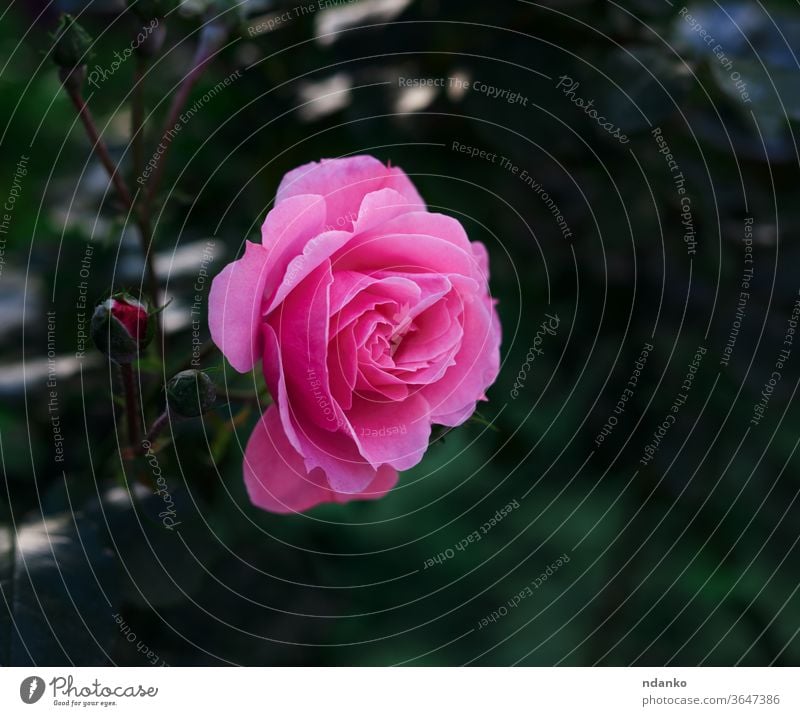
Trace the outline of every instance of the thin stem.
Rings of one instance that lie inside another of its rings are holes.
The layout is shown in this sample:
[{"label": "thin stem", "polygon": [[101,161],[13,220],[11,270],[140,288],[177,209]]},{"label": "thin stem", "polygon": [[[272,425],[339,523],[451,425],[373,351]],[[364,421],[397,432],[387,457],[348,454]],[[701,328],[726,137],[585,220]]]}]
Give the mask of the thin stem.
[{"label": "thin stem", "polygon": [[128,426],[129,440],[130,445],[136,450],[139,446],[140,438],[138,390],[133,369],[129,363],[120,365],[123,383],[125,398],[125,406]]},{"label": "thin stem", "polygon": [[127,209],[131,210],[133,205],[132,198],[124,179],[111,158],[107,146],[101,138],[91,112],[82,95],[78,82],[74,81],[74,73],[80,71],[77,69],[62,69],[60,73],[63,85],[74,106],[92,144],[92,148],[105,168],[119,197]]},{"label": "thin stem", "polygon": [[149,430],[146,437],[146,441],[152,446],[153,441],[154,441],[169,422],[169,412],[165,409],[163,413],[154,421]]},{"label": "thin stem", "polygon": [[145,111],[144,78],[147,63],[147,59],[141,52],[137,52],[134,71],[132,104],[131,135],[133,146],[133,165],[134,181],[142,175],[144,164],[144,121]]},{"label": "thin stem", "polygon": [[[106,145],[100,135],[92,114],[82,95],[79,76],[80,69],[62,69],[60,75],[64,88],[77,111],[95,153],[107,172],[118,196],[126,208],[134,213],[145,261],[149,294],[155,307],[159,307],[159,295],[158,284],[151,247],[151,234],[149,220],[143,213],[135,211],[131,194],[120,171],[114,163]],[[156,315],[156,334],[160,353],[162,348],[161,331],[161,316]],[[140,130],[134,137],[142,135]]]},{"label": "thin stem", "polygon": [[145,215],[149,215],[150,210],[155,200],[163,174],[167,154],[182,110],[188,99],[194,85],[202,75],[216,51],[226,36],[225,30],[217,25],[209,24],[203,28],[194,56],[191,68],[184,78],[171,103],[161,135],[158,147],[158,151],[154,157],[155,164],[144,203]]},{"label": "thin stem", "polygon": [[[131,137],[133,146],[133,161],[134,181],[144,173],[144,123],[145,111],[144,78],[147,63],[147,59],[141,52],[137,52],[134,74],[132,109]],[[152,249],[152,232],[149,214],[142,205],[136,216],[142,253],[144,258],[147,281],[147,290],[155,309],[160,308],[160,291],[154,263],[154,253]],[[162,319],[159,311],[155,317],[155,325],[156,343],[159,354],[163,358]]]},{"label": "thin stem", "polygon": [[134,443],[124,449],[122,453],[124,459],[128,460],[140,456],[146,455],[149,451],[153,451],[153,444],[169,421],[169,413],[165,410],[152,424],[144,439],[140,442]]},{"label": "thin stem", "polygon": [[154,253],[152,246],[152,237],[149,219],[142,214],[137,217],[141,248],[145,263],[145,270],[147,282],[147,289],[153,304],[155,329],[155,341],[159,356],[163,359],[163,326],[161,313],[160,292],[155,266]]}]

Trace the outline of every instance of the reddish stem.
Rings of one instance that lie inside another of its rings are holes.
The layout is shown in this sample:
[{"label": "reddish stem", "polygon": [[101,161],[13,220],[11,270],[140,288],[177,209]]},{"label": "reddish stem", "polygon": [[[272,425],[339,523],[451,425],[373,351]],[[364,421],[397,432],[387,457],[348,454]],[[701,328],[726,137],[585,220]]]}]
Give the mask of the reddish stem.
[{"label": "reddish stem", "polygon": [[84,68],[66,69],[62,68],[59,73],[64,87],[74,106],[92,144],[92,148],[107,171],[117,193],[127,209],[131,209],[133,205],[131,195],[123,178],[110,156],[107,146],[101,138],[91,112],[82,95],[80,88],[80,82],[76,81],[76,73],[82,72]]},{"label": "reddish stem", "polygon": [[148,215],[157,195],[158,190],[163,174],[166,158],[172,139],[172,135],[177,124],[181,113],[197,80],[201,77],[207,66],[226,36],[225,30],[219,26],[210,24],[205,26],[201,32],[191,67],[173,98],[163,128],[158,147],[161,153],[154,155],[154,165],[151,179],[144,202],[145,213]]},{"label": "reddish stem", "polygon": [[[81,89],[83,68],[65,69],[61,68],[60,73],[61,81],[81,120],[92,145],[92,149],[106,170],[119,198],[129,211],[134,211],[136,223],[139,230],[141,246],[146,266],[148,292],[155,307],[159,307],[160,301],[158,284],[151,247],[151,234],[149,220],[143,212],[135,212],[132,197],[123,177],[114,163],[106,145],[100,135],[91,112],[82,94]],[[159,351],[161,351],[161,316],[156,315],[156,334]]]}]

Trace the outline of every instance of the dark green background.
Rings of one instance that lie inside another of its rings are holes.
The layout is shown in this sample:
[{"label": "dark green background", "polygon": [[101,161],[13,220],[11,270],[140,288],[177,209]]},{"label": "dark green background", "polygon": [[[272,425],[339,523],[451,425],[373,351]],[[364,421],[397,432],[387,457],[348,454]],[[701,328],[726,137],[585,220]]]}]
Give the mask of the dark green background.
[{"label": "dark green background", "polygon": [[[160,375],[175,372],[191,355],[190,310],[200,248],[214,237],[213,275],[254,237],[284,172],[317,158],[367,152],[406,169],[431,207],[457,217],[488,249],[504,332],[503,369],[478,420],[446,435],[382,502],[329,506],[286,518],[250,507],[241,480],[242,449],[258,413],[239,402],[175,427],[174,442],[157,455],[183,525],[173,533],[161,528],[156,500],[144,489],[132,505],[128,490],[147,463],[121,463],[113,420],[123,425],[110,388],[118,379],[98,355],[59,375],[57,388],[67,461],[55,463],[48,402],[46,310],[56,310],[55,354],[68,358],[75,353],[78,274],[88,241],[94,245],[88,301],[99,301],[112,286],[136,289],[142,279],[138,244],[103,197],[107,184],[46,55],[56,13],[44,3],[14,3],[0,12],[0,197],[6,197],[20,155],[30,156],[0,273],[0,440],[3,476],[0,512],[0,664],[208,664],[755,665],[799,663],[797,406],[793,402],[800,372],[800,345],[795,345],[759,426],[748,424],[783,341],[800,282],[797,121],[800,117],[800,8],[793,2],[711,2],[689,6],[746,81],[753,102],[743,103],[723,66],[679,15],[680,1],[460,2],[415,0],[394,16],[369,15],[348,24],[349,6],[297,19],[250,40],[246,20],[218,5],[236,29],[189,99],[189,106],[237,69],[242,76],[202,105],[171,146],[155,238],[158,255],[194,255],[194,267],[168,275],[169,320],[183,325],[169,334],[166,369],[150,359],[142,365],[150,420],[161,409]],[[173,14],[164,52],[147,77],[150,153],[172,91],[189,64],[201,20]],[[128,97],[134,61],[127,61],[88,100],[115,156],[130,173]],[[57,4],[76,13],[96,41],[92,63],[106,68],[137,32],[135,19],[98,0]],[[477,93],[418,95],[410,113],[397,78],[458,75],[523,94],[528,106],[512,105]],[[453,140],[506,156],[544,185],[573,233],[565,240],[545,202],[506,168],[451,151]],[[650,129],[661,127],[686,179],[699,249],[687,256],[676,190]],[[753,218],[754,276],[742,326],[729,365],[719,365],[735,316],[744,257],[744,225]],[[696,348],[708,349],[685,403],[649,466],[638,461],[675,399]],[[624,147],[605,133],[554,85],[561,74],[580,81],[578,91],[632,138]],[[609,439],[598,448],[594,443],[648,340],[654,347],[637,389]],[[516,400],[510,392],[546,313],[560,316],[558,335],[547,337]],[[477,543],[430,568],[424,562],[457,544],[514,499],[520,504]],[[506,616],[480,629],[478,624],[564,555],[571,558]],[[218,385],[253,391],[253,376],[238,377],[216,353],[205,361]],[[342,20],[342,31],[326,43],[317,38],[321,18]],[[349,86],[331,113],[318,112],[321,95]],[[295,5],[249,2],[243,13],[259,16]]]}]

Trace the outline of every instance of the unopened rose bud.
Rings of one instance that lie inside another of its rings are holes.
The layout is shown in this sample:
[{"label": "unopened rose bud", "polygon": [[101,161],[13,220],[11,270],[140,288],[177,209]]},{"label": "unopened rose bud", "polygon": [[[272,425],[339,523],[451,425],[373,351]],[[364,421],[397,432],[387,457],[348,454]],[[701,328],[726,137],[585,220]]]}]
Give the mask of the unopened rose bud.
[{"label": "unopened rose bud", "polygon": [[91,36],[75,20],[70,14],[63,14],[60,19],[59,25],[53,37],[54,41],[52,55],[54,62],[61,68],[71,69],[85,65],[90,55],[90,49],[93,42]]},{"label": "unopened rose bud", "polygon": [[127,294],[121,293],[113,296],[97,306],[91,320],[91,336],[97,347],[118,364],[131,363],[148,344],[152,337],[152,317],[146,305]]},{"label": "unopened rose bud", "polygon": [[166,388],[167,403],[170,411],[177,415],[185,417],[196,417],[203,414],[213,406],[216,400],[216,388],[210,377],[201,371],[190,369],[179,372],[168,381]]}]

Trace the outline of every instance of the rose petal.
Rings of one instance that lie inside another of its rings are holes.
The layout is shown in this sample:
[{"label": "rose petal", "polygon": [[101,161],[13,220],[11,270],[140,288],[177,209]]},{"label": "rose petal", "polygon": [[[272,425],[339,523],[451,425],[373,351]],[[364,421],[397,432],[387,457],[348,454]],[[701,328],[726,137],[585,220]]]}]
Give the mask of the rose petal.
[{"label": "rose petal", "polygon": [[264,367],[267,384],[279,408],[281,421],[289,441],[304,458],[306,469],[310,471],[317,467],[323,468],[330,486],[336,491],[351,494],[363,492],[374,479],[375,467],[366,462],[359,452],[354,437],[354,432],[346,418],[342,418],[337,431],[333,432],[320,427],[313,421],[299,415],[292,404],[285,379],[286,365],[278,346],[278,341],[275,331],[270,324],[265,324]]},{"label": "rose petal", "polygon": [[[412,370],[418,364],[430,365],[437,358],[458,348],[463,334],[463,330],[460,320],[463,309],[460,297],[456,292],[452,292],[447,298],[434,304],[414,319],[416,331],[406,336],[400,344],[394,356],[398,368]],[[414,382],[420,377],[411,375],[407,378]]]},{"label": "rose petal", "polygon": [[465,275],[481,279],[480,283],[485,284],[488,280],[488,259],[485,248],[480,242],[471,242],[468,237],[461,223],[454,218],[443,214],[423,211],[412,211],[402,213],[378,225],[367,233],[371,236],[401,234],[424,235],[438,238],[456,247],[468,254],[470,267],[468,271],[459,271]]},{"label": "rose petal", "polygon": [[336,501],[337,494],[329,486],[321,469],[306,471],[303,459],[287,440],[276,406],[271,405],[253,430],[246,447],[244,462],[244,480],[251,502],[255,505],[271,512],[286,513],[305,510],[324,502]]},{"label": "rose petal", "polygon": [[397,471],[386,465],[379,468],[371,482],[363,492],[355,494],[340,493],[331,489],[323,471],[318,468],[308,472],[301,456],[292,446],[287,439],[276,407],[272,404],[255,427],[248,441],[244,461],[244,478],[247,491],[252,503],[265,510],[281,514],[305,511],[319,504],[330,502],[344,503],[356,499],[378,499],[394,487],[398,478]]},{"label": "rose petal", "polygon": [[357,343],[360,347],[375,328],[375,323],[387,323],[393,313],[397,313],[398,305],[396,300],[388,296],[383,296],[367,291],[362,291],[355,296],[343,309],[331,318],[331,332],[336,333],[352,325],[356,324],[356,333]]},{"label": "rose petal", "polygon": [[[407,306],[409,310],[408,315],[412,318],[432,305],[451,290],[452,285],[447,277],[435,274],[397,275],[390,273],[385,276],[368,276],[359,272],[337,271],[332,293],[333,332],[338,331],[355,319],[378,306],[393,303],[398,307]],[[337,286],[343,274],[348,277],[363,277],[359,279],[348,278],[348,288],[344,294]],[[340,307],[338,314],[334,313],[334,307]],[[387,317],[392,319],[391,312]]]},{"label": "rose petal", "polygon": [[352,229],[353,234],[363,233],[396,217],[412,212],[417,212],[425,206],[418,203],[412,203],[401,193],[392,189],[384,189],[366,194],[360,205],[357,219]]},{"label": "rose petal", "polygon": [[320,427],[330,431],[337,431],[344,417],[330,391],[327,360],[329,337],[329,292],[333,279],[329,262],[324,262],[290,293],[279,307],[267,320],[275,331],[280,348],[287,391],[298,420],[313,421]]},{"label": "rose petal", "polygon": [[424,207],[424,202],[404,172],[400,168],[387,167],[373,157],[362,155],[348,158],[324,159],[320,162],[313,162],[294,169],[285,175],[278,189],[276,203],[298,194],[318,194],[325,197],[327,206],[327,223],[334,229],[349,230],[358,215],[362,200],[367,194],[386,188],[393,189],[405,197],[410,203]]},{"label": "rose petal", "polygon": [[350,303],[353,299],[377,280],[376,278],[370,275],[359,272],[351,271],[341,271],[336,273],[336,280],[331,288],[331,315],[334,316],[345,306]]},{"label": "rose petal", "polygon": [[353,329],[352,325],[333,336],[327,358],[330,387],[333,397],[343,410],[349,409],[352,404],[352,392],[356,382],[358,366],[357,361],[357,348],[353,334]]},{"label": "rose petal", "polygon": [[438,237],[423,234],[393,233],[385,232],[379,226],[377,229],[355,236],[332,256],[335,271],[349,270],[365,272],[381,271],[388,275],[404,272],[422,274],[460,274],[466,276],[477,275],[477,264],[472,254],[450,242]]},{"label": "rose petal", "polygon": [[356,384],[356,394],[376,402],[397,401],[405,399],[409,394],[409,387],[406,381],[400,379],[375,364],[361,364],[358,369],[358,378]]},{"label": "rose petal", "polygon": [[499,358],[500,332],[499,321],[490,300],[474,297],[473,300],[465,300],[463,318],[463,336],[460,349],[455,357],[455,364],[451,366],[440,380],[425,387],[422,392],[430,404],[433,422],[449,426],[461,425],[474,411],[478,400],[483,399],[485,390],[494,382],[499,371]]},{"label": "rose petal", "polygon": [[[384,189],[372,192],[365,196],[359,205],[357,219],[344,225],[339,223],[325,227],[325,231],[312,239],[306,241],[302,251],[288,261],[283,279],[274,296],[272,290],[272,278],[267,288],[268,304],[267,313],[271,312],[289,292],[320,264],[338,251],[346,256],[351,242],[352,233],[365,232],[370,229],[400,215],[418,210],[421,201],[412,204],[407,197],[393,189]],[[288,221],[293,212],[302,210],[318,219],[320,210],[317,195],[296,195],[281,201],[270,214],[276,213],[284,204],[289,206],[288,210],[273,222],[277,227]],[[298,251],[297,241],[291,250]],[[339,230],[343,226],[348,230]],[[313,200],[313,207],[309,205]]]},{"label": "rose petal", "polygon": [[262,298],[268,273],[267,252],[262,246],[245,241],[245,253],[243,257],[225,267],[213,280],[209,296],[209,328],[212,339],[235,369],[241,372],[248,372],[261,357],[262,333]]},{"label": "rose petal", "polygon": [[272,300],[268,303],[265,315],[270,313],[304,280],[317,268],[328,261],[329,257],[346,244],[350,239],[350,233],[343,231],[329,231],[320,234],[307,242],[303,248],[302,252],[289,261],[282,280]]},{"label": "rose petal", "polygon": [[265,296],[267,300],[271,299],[284,279],[289,263],[296,257],[302,254],[309,241],[325,231],[326,206],[324,198],[318,195],[303,194],[291,197],[275,206],[267,215],[261,227],[262,244],[268,251],[267,255],[269,264],[267,281],[265,287]]},{"label": "rose petal", "polygon": [[474,255],[480,272],[483,278],[484,283],[488,284],[489,278],[489,257],[488,252],[484,244],[478,241],[473,241],[471,244],[472,251]]},{"label": "rose petal", "polygon": [[358,396],[354,397],[353,406],[347,413],[348,418],[356,430],[356,434],[361,454],[373,465],[386,463],[399,470],[409,469],[419,462],[427,449],[431,431],[429,406],[421,394],[414,394],[402,402],[390,403],[377,403]]}]

